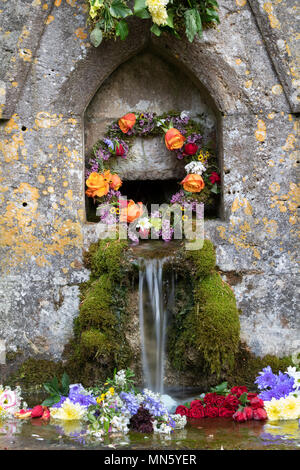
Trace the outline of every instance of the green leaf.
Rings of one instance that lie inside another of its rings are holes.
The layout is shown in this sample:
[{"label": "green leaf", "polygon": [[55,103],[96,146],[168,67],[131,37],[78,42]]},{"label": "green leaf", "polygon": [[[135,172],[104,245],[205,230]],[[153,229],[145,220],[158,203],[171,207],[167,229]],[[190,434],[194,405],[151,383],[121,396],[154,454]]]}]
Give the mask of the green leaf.
[{"label": "green leaf", "polygon": [[59,402],[61,398],[61,396],[59,395],[53,395],[49,397],[42,402],[42,406],[45,406],[50,407],[55,404]]},{"label": "green leaf", "polygon": [[118,0],[115,0],[111,5],[109,9],[110,14],[115,18],[125,18],[128,16],[132,15],[132,10],[125,5],[125,4]]},{"label": "green leaf", "polygon": [[53,386],[51,382],[43,384],[44,389],[51,395],[55,395],[59,393],[58,389]]},{"label": "green leaf", "polygon": [[98,47],[101,43],[103,38],[103,35],[101,29],[98,29],[100,28],[96,26],[92,31],[90,34],[90,38],[91,42],[94,47]]},{"label": "green leaf", "polygon": [[174,28],[173,17],[174,19],[174,14],[175,14],[174,10],[167,10],[168,15],[167,20],[167,26],[168,26],[173,29]]},{"label": "green leaf", "polygon": [[189,41],[189,42],[193,42],[195,36],[198,30],[196,15],[197,10],[193,9],[190,9],[185,11],[184,15],[186,28],[186,35]]},{"label": "green leaf", "polygon": [[160,36],[162,31],[161,30],[156,24],[153,24],[151,28],[150,27],[150,31],[154,34],[159,37]]},{"label": "green leaf", "polygon": [[207,7],[205,11],[206,13],[206,20],[209,22],[215,22],[220,23],[220,21],[218,13],[216,10],[208,8]]},{"label": "green leaf", "polygon": [[242,394],[239,398],[239,400],[243,406],[245,406],[247,402],[247,394],[246,392]]},{"label": "green leaf", "polygon": [[134,15],[139,17],[143,19],[147,19],[152,17],[151,16],[146,6],[145,0],[135,0],[134,7]]},{"label": "green leaf", "polygon": [[120,37],[121,40],[125,40],[128,35],[129,31],[128,25],[127,24],[125,20],[122,20],[118,22],[116,26],[116,35]]},{"label": "green leaf", "polygon": [[210,191],[216,194],[218,194],[218,187],[216,183],[212,186],[212,187]]},{"label": "green leaf", "polygon": [[70,380],[68,375],[65,371],[62,377],[61,384],[62,382],[62,395],[67,396],[69,394],[69,390]]}]

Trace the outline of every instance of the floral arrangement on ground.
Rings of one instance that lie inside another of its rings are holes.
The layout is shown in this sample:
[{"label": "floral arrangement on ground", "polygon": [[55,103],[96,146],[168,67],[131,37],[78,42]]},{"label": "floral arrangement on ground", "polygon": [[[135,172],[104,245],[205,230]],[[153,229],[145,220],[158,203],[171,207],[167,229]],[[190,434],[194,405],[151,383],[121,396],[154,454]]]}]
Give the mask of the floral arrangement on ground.
[{"label": "floral arrangement on ground", "polygon": [[134,0],[134,7],[132,11],[127,0],[88,0],[89,12],[89,17],[88,21],[91,27],[90,40],[95,47],[99,46],[104,38],[119,38],[124,41],[127,38],[129,31],[127,20],[131,16],[136,16],[144,20],[150,20],[152,24],[150,29],[153,34],[159,36],[164,32],[170,33],[180,39],[184,33],[191,43],[197,34],[201,38],[204,27],[213,27],[220,22],[218,12],[218,2],[215,0],[189,0],[185,1],[177,0]]},{"label": "floral arrangement on ground", "polygon": [[[172,238],[174,231],[174,226],[181,221],[175,219],[172,223],[166,221],[163,227],[161,220],[164,214],[160,213],[152,213],[149,218],[144,215],[145,209],[142,203],[131,200],[122,202],[122,196],[119,190],[122,185],[122,179],[115,173],[111,173],[108,161],[112,158],[127,158],[133,137],[164,136],[164,141],[167,149],[174,153],[174,157],[186,162],[185,168],[187,175],[180,183],[181,189],[171,197],[170,204],[180,204],[182,211],[189,205],[194,212],[198,203],[214,203],[219,196],[221,180],[218,171],[217,159],[212,149],[203,143],[202,130],[200,123],[190,118],[187,112],[172,112],[159,116],[154,113],[128,113],[110,125],[103,139],[99,140],[93,148],[93,153],[87,161],[86,176],[86,195],[94,200],[95,205],[101,204],[97,212],[101,222],[110,225],[117,223],[131,224],[135,221],[135,227],[139,229],[141,238],[148,238],[149,230],[153,230],[167,242]],[[138,239],[132,230],[131,238],[135,243]],[[182,215],[184,221],[187,215]]]},{"label": "floral arrangement on ground", "polygon": [[20,387],[12,390],[8,387],[0,387],[0,420],[6,420],[17,418],[22,420],[31,419],[40,419],[46,423],[51,422],[60,424],[83,421],[86,426],[84,433],[94,439],[101,440],[106,435],[125,434],[131,431],[143,433],[156,433],[167,435],[185,427],[188,420],[217,418],[232,419],[239,424],[251,420],[263,421],[296,420],[300,418],[300,368],[290,367],[284,372],[274,375],[269,365],[260,372],[255,382],[261,392],[257,393],[249,392],[246,386],[236,386],[228,390],[226,381],[211,389],[209,393],[204,394],[190,402],[178,406],[172,414],[164,403],[162,396],[147,389],[141,391],[136,388],[134,381],[134,374],[130,369],[115,371],[113,378],[88,390],[80,384],[70,384],[68,375],[64,373],[60,384],[56,377],[50,382],[43,385],[49,396],[43,403],[30,409],[22,399]]}]

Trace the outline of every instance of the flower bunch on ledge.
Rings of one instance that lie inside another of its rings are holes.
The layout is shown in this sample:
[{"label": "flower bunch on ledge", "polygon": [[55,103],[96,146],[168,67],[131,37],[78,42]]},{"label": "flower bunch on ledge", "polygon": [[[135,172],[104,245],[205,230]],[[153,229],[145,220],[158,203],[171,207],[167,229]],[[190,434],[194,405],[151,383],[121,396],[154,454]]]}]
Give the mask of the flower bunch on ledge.
[{"label": "flower bunch on ledge", "polygon": [[99,46],[104,38],[115,38],[120,37],[121,41],[127,38],[129,31],[128,24],[126,20],[133,15],[145,20],[151,20],[152,25],[150,29],[153,34],[159,36],[164,32],[168,32],[174,35],[179,39],[184,33],[191,43],[196,35],[202,36],[203,27],[212,26],[220,22],[218,12],[218,2],[214,0],[134,0],[134,6],[133,11],[129,6],[129,0],[88,0],[89,8],[89,22],[91,26],[90,40],[95,47]]}]

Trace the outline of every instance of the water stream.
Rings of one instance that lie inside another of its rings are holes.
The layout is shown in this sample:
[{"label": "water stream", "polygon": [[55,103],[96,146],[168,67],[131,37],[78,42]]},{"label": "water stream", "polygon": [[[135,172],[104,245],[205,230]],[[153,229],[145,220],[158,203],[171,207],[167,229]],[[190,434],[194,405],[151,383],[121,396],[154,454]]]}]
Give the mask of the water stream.
[{"label": "water stream", "polygon": [[168,315],[174,304],[175,292],[175,286],[174,273],[167,277],[163,274],[163,267],[169,257],[150,258],[138,257],[139,269],[139,311],[142,354],[142,362],[144,381],[144,385],[148,388],[156,392],[163,393],[164,389],[164,373],[166,338],[166,332],[168,321]]}]

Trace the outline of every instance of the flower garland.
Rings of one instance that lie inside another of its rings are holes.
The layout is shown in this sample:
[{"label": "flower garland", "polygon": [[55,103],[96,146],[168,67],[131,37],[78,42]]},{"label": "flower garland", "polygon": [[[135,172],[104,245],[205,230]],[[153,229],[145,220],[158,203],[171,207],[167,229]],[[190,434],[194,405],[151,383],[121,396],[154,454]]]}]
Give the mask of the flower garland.
[{"label": "flower garland", "polygon": [[[210,202],[215,200],[220,191],[220,179],[216,157],[211,149],[203,144],[201,125],[190,118],[187,112],[178,113],[175,112],[159,116],[154,113],[128,113],[110,125],[104,137],[97,142],[93,149],[93,155],[87,160],[86,178],[86,195],[94,200],[94,203],[103,205],[99,209],[100,221],[107,224],[112,224],[118,221],[125,223],[131,223],[136,220],[141,234],[146,238],[150,228],[157,230],[157,234],[165,240],[171,239],[175,227],[167,226],[162,226],[159,222],[160,217],[158,213],[151,214],[149,218],[143,216],[143,208],[142,203],[131,200],[127,203],[122,203],[120,189],[122,181],[118,175],[110,171],[108,161],[112,158],[127,158],[132,138],[162,135],[167,149],[172,152],[177,159],[186,161],[185,169],[187,173],[186,177],[181,181],[182,189],[173,195],[170,201],[171,205],[177,203],[181,205],[182,209],[189,204],[194,204],[194,211],[197,203]],[[107,204],[114,205],[115,209],[108,208]]]},{"label": "flower garland", "polygon": [[151,32],[159,37],[163,32],[168,32],[174,35],[179,39],[184,32],[190,42],[194,40],[195,35],[202,36],[203,28],[205,26],[211,27],[219,23],[218,4],[217,0],[189,0],[186,2],[179,0],[134,0],[134,9],[129,8],[127,0],[88,0],[89,12],[89,22],[91,26],[91,32],[90,36],[91,42],[95,47],[99,46],[104,38],[115,38],[120,37],[121,40],[125,40],[129,32],[129,28],[126,19],[133,15],[145,20],[152,20]]}]

